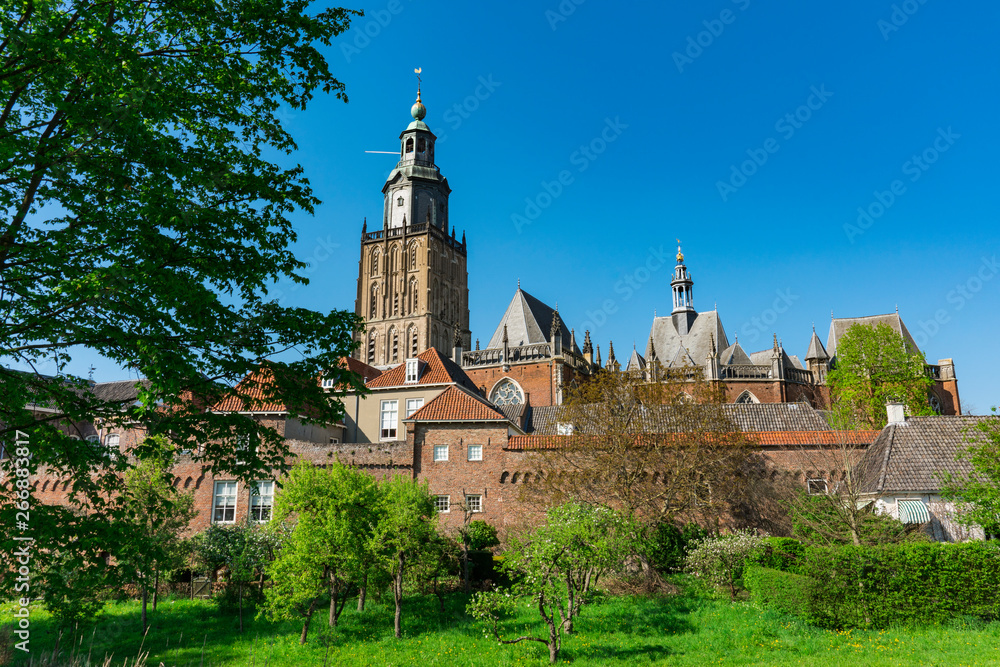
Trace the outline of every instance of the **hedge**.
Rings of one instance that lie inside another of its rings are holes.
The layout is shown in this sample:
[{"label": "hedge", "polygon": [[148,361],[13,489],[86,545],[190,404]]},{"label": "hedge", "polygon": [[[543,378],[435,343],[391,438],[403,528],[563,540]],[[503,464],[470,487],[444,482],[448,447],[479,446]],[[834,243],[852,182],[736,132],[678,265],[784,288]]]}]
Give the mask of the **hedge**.
[{"label": "hedge", "polygon": [[[1000,619],[1000,547],[991,543],[972,542],[963,544],[911,543],[873,547],[807,547],[794,567],[798,574],[756,566],[747,584],[752,596],[763,604],[796,614],[817,625],[833,628],[857,627],[880,628],[898,624],[939,622],[955,616],[968,615],[987,620]],[[803,594],[809,603],[803,607]]]}]

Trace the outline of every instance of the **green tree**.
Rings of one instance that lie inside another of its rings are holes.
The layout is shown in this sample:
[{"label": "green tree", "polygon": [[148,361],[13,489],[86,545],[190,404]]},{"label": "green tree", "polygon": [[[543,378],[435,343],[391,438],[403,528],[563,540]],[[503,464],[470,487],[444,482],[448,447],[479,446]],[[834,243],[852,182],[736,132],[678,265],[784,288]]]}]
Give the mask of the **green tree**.
[{"label": "green tree", "polygon": [[[638,528],[633,522],[609,508],[575,503],[568,503],[548,509],[546,522],[523,536],[513,538],[504,554],[504,567],[516,581],[510,591],[478,592],[468,606],[469,613],[485,624],[499,642],[511,644],[529,640],[548,646],[551,664],[556,662],[561,649],[563,633],[573,631],[573,620],[580,612],[598,578],[607,572],[620,571],[626,558],[638,548]],[[524,635],[507,640],[500,634],[499,621],[505,615],[511,613],[519,599],[532,599],[547,630],[545,636]]]},{"label": "green tree", "polygon": [[436,533],[437,515],[433,498],[429,492],[427,483],[419,484],[413,480],[399,476],[382,481],[383,509],[374,540],[381,545],[381,567],[389,573],[395,606],[394,631],[397,638],[402,636],[401,624],[405,574],[411,565],[416,562]]},{"label": "green tree", "polygon": [[731,600],[735,600],[746,560],[755,552],[761,550],[764,544],[764,537],[756,535],[752,530],[738,530],[732,533],[717,536],[707,537],[693,545],[686,558],[686,569],[713,588],[727,587]]},{"label": "green tree", "polygon": [[182,493],[173,486],[174,477],[170,471],[173,450],[165,438],[157,437],[147,445],[159,451],[159,456],[147,458],[126,472],[123,492],[125,509],[130,517],[129,541],[116,548],[120,564],[138,582],[141,598],[141,626],[144,634],[147,627],[147,604],[151,587],[155,598],[161,574],[182,566],[182,533],[196,514],[193,493]]},{"label": "green tree", "polygon": [[376,533],[378,524],[385,518],[381,492],[374,478],[336,461],[323,469],[304,461],[293,468],[276,502],[275,521],[283,521],[294,514],[296,522],[289,539],[293,549],[282,553],[282,558],[301,557],[307,543],[310,562],[318,563],[330,597],[329,625],[334,628],[352,591],[352,584],[363,585],[364,576],[375,564],[377,557]]},{"label": "green tree", "polygon": [[875,326],[853,324],[838,341],[835,366],[827,377],[834,409],[843,427],[853,426],[878,430],[885,426],[887,421],[886,402],[903,402],[911,415],[926,415],[933,414],[929,404],[929,393],[934,383],[927,375],[924,357],[920,351],[910,346],[902,336],[886,324],[882,323]]},{"label": "green tree", "polygon": [[[284,108],[301,109],[320,90],[345,100],[344,87],[331,73],[318,47],[345,30],[355,12],[332,7],[310,15],[306,0],[221,0],[208,11],[201,4],[158,0],[10,0],[0,11],[0,263],[0,436],[9,443],[17,428],[31,435],[31,474],[45,468],[70,482],[70,491],[95,518],[92,527],[109,539],[113,523],[128,517],[116,494],[127,460],[110,461],[65,431],[65,425],[98,420],[109,428],[137,425],[190,450],[216,472],[253,480],[268,468],[281,469],[289,449],[277,432],[235,412],[224,414],[204,409],[230,394],[249,406],[256,392],[318,422],[335,423],[343,413],[340,401],[328,399],[316,379],[323,372],[342,391],[363,388],[361,380],[335,363],[351,351],[358,318],[344,310],[325,313],[282,306],[270,291],[279,279],[304,284],[303,264],[289,250],[296,237],[290,216],[297,211],[312,213],[318,204],[301,167],[287,161],[296,144],[280,120]],[[118,402],[95,395],[86,379],[66,375],[73,355],[82,346],[146,378],[137,401]],[[59,526],[42,535],[42,522],[32,526],[47,555],[73,547]],[[11,498],[0,501],[4,550],[13,551]],[[270,358],[268,382],[231,387]],[[234,440],[257,433],[261,444],[251,456],[239,457]],[[30,406],[45,406],[41,418]]]},{"label": "green tree", "polygon": [[[942,473],[942,497],[957,502],[957,520],[968,526],[979,525],[989,534],[1000,534],[1000,419],[983,419],[974,423],[966,432],[967,447],[959,453],[958,459],[968,461],[972,470],[965,474]],[[991,409],[996,417],[997,408]]]}]

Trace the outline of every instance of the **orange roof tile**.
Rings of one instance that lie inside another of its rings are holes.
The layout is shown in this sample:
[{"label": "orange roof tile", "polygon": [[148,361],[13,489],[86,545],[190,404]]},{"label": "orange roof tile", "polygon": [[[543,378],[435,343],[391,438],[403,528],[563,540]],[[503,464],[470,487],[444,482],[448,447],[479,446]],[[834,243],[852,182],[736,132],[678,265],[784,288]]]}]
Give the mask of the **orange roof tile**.
[{"label": "orange roof tile", "polygon": [[237,384],[239,392],[250,399],[250,405],[246,404],[242,396],[232,395],[228,396],[212,407],[212,410],[220,412],[288,412],[286,407],[283,403],[270,401],[270,387],[274,380],[273,372],[268,366],[263,365],[256,371],[249,374]]},{"label": "orange roof tile", "polygon": [[[748,440],[762,446],[803,445],[838,445],[842,443],[853,445],[870,445],[878,435],[879,431],[770,431],[768,432],[748,432],[744,433]],[[573,436],[545,435],[538,436],[525,435],[510,437],[505,448],[511,450],[555,449],[565,446]],[[681,437],[679,434],[673,437]]]},{"label": "orange roof tile", "polygon": [[492,407],[483,400],[464,391],[453,385],[414,413],[409,419],[420,421],[507,421],[507,417],[501,412]]},{"label": "orange roof tile", "polygon": [[473,391],[477,391],[476,386],[461,368],[450,359],[444,356],[435,348],[430,348],[416,357],[425,363],[416,383],[406,383],[406,362],[384,372],[378,377],[368,383],[368,388],[384,388],[404,386],[453,383],[461,385]]},{"label": "orange roof tile", "polygon": [[349,357],[342,357],[340,365],[348,370],[358,374],[364,379],[366,383],[382,375],[382,371],[362,361]]}]

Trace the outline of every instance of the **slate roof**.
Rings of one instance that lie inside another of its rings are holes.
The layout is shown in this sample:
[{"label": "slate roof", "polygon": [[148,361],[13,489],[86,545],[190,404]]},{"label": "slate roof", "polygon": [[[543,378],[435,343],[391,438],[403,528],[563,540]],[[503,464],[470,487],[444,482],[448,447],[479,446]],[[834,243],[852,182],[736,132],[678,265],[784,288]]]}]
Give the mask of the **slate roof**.
[{"label": "slate roof", "polygon": [[668,366],[683,366],[686,360],[687,365],[703,365],[711,352],[713,339],[716,350],[728,348],[729,343],[717,311],[706,311],[695,315],[688,334],[682,336],[677,331],[672,316],[654,317],[649,339],[645,352],[645,357],[649,358],[654,349],[656,358]]},{"label": "slate roof", "polygon": [[100,400],[111,402],[126,403],[131,403],[137,400],[140,389],[147,387],[151,384],[148,380],[143,379],[141,380],[129,380],[99,383],[93,385],[92,390],[93,394]]},{"label": "slate roof", "polygon": [[738,364],[749,365],[753,363],[742,347],[737,341],[725,349],[720,355],[720,363],[725,365]]},{"label": "slate roof", "polygon": [[[724,413],[743,432],[809,432],[832,431],[824,416],[807,403],[761,403],[759,404],[726,404],[721,406]],[[555,435],[562,406],[536,406],[531,409],[530,418],[525,425],[525,431],[535,435]],[[666,411],[670,410],[666,406],[650,411],[649,416],[653,429],[657,423],[664,424],[669,423],[666,418]]]},{"label": "slate roof", "polygon": [[405,362],[385,371],[374,379],[368,382],[367,387],[373,389],[421,385],[454,383],[478,393],[478,389],[475,384],[462,369],[449,358],[443,355],[435,348],[430,348],[416,357],[424,362],[421,372],[416,383],[406,383],[406,366]]},{"label": "slate roof", "polygon": [[1000,417],[951,416],[908,417],[905,422],[886,426],[855,468],[863,493],[877,494],[911,492],[933,493],[939,491],[941,482],[938,473],[968,474],[972,466],[966,461],[955,459],[958,453],[969,446],[968,439],[982,437],[974,428],[978,424],[986,422],[1000,427]]},{"label": "slate roof", "polygon": [[814,359],[824,361],[830,358],[826,350],[815,331],[815,328],[813,330],[809,345],[805,358],[807,361]]},{"label": "slate roof", "polygon": [[[485,349],[503,349],[504,326],[507,326],[508,346],[513,347],[541,343],[549,343],[554,309],[518,287],[514,296]],[[561,321],[560,328],[563,344],[568,347],[570,343],[570,332],[565,323]],[[579,353],[579,348],[574,344],[574,352]]]},{"label": "slate roof", "polygon": [[625,370],[628,371],[642,371],[646,366],[646,362],[644,357],[638,354],[637,350],[633,347],[633,351],[626,365]]},{"label": "slate roof", "polygon": [[405,421],[508,421],[507,417],[484,399],[470,394],[455,386],[451,386],[431,401],[418,410]]},{"label": "slate roof", "polygon": [[851,318],[833,318],[831,324],[826,346],[826,350],[830,358],[835,358],[838,341],[853,324],[861,324],[875,327],[881,323],[886,324],[903,337],[912,353],[919,353],[919,349],[897,312],[890,314]]}]

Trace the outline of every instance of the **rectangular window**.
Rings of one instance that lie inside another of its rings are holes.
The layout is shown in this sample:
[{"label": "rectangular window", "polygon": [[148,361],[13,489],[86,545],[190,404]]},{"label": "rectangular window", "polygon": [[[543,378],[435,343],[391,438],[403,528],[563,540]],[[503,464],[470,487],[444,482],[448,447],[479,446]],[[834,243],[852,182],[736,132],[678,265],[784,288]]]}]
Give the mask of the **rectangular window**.
[{"label": "rectangular window", "polygon": [[329,443],[330,445],[334,445],[339,444],[339,438],[335,437],[330,437],[329,439]]},{"label": "rectangular window", "polygon": [[479,513],[483,511],[482,504],[482,496],[477,494],[478,495],[466,495],[465,498],[468,511],[474,513]]},{"label": "rectangular window", "polygon": [[408,418],[412,416],[416,411],[423,407],[424,402],[424,398],[417,398],[413,399],[406,399],[406,417]]},{"label": "rectangular window", "polygon": [[256,451],[257,443],[257,438],[256,434],[238,434],[236,443],[237,464],[243,464],[247,462]]},{"label": "rectangular window", "polygon": [[398,411],[398,400],[381,400],[381,435],[380,439],[385,440],[395,440],[397,435]]},{"label": "rectangular window", "polygon": [[433,451],[433,461],[448,461],[448,445],[435,445]]},{"label": "rectangular window", "polygon": [[435,498],[435,507],[438,513],[446,513],[450,512],[450,496],[446,495],[437,495]]},{"label": "rectangular window", "polygon": [[260,522],[266,522],[270,520],[272,512],[274,496],[274,481],[261,481],[257,483],[257,492],[252,494],[250,505],[250,520]]},{"label": "rectangular window", "polygon": [[827,489],[828,489],[826,480],[820,479],[809,479],[807,482],[807,490],[810,495],[823,495],[827,494]]},{"label": "rectangular window", "polygon": [[483,447],[480,443],[476,445],[468,445],[468,461],[483,461]]},{"label": "rectangular window", "polygon": [[105,446],[109,449],[113,449],[117,450],[119,448],[120,440],[120,436],[117,434],[109,434],[105,436]]},{"label": "rectangular window", "polygon": [[236,495],[236,489],[237,483],[234,481],[216,481],[214,488],[213,517],[213,523],[233,523],[235,519]]},{"label": "rectangular window", "polygon": [[336,382],[332,379],[323,379],[322,382],[322,388],[329,389],[334,388]]},{"label": "rectangular window", "polygon": [[406,376],[405,381],[408,383],[417,382],[419,377],[419,359],[414,358],[406,359]]}]

